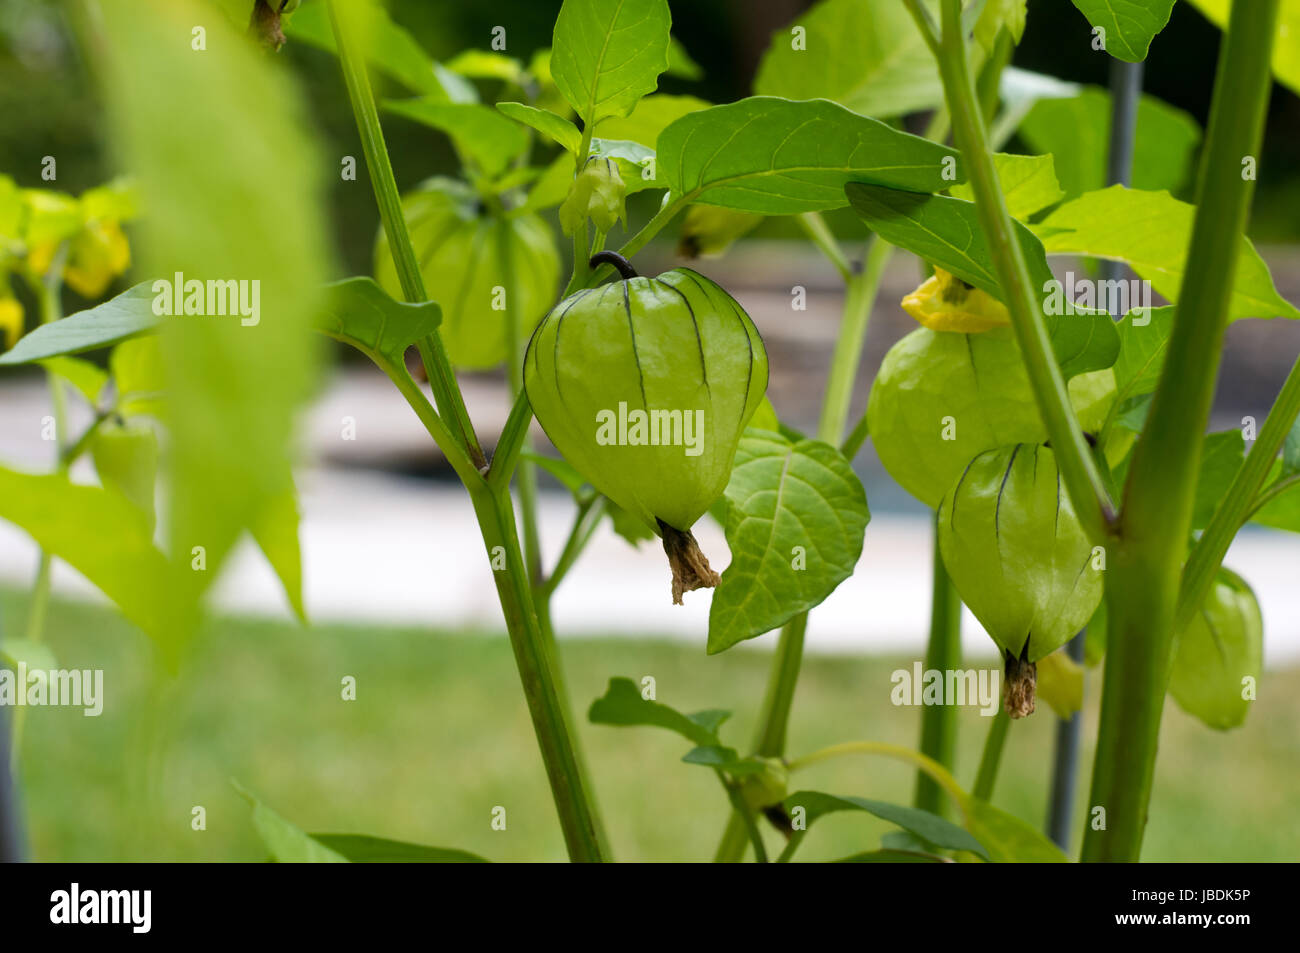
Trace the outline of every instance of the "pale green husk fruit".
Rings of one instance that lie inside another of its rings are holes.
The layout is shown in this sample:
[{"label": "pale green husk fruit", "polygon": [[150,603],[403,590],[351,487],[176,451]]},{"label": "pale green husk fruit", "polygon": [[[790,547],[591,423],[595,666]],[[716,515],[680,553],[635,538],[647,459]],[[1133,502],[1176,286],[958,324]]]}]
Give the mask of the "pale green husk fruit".
[{"label": "pale green husk fruit", "polygon": [[[551,229],[536,215],[520,215],[503,220],[484,215],[473,191],[462,182],[434,177],[403,197],[403,208],[427,294],[442,307],[441,337],[453,365],[470,369],[494,367],[507,358],[507,313],[502,305],[518,306],[526,334],[554,300],[561,267]],[[375,278],[391,296],[405,301],[385,233],[381,227],[375,247]],[[513,293],[507,283],[502,251],[508,246],[516,279]],[[517,295],[518,301],[507,302],[502,293]]]},{"label": "pale green husk fruit", "polygon": [[[919,328],[899,340],[885,356],[869,397],[867,413],[871,440],[889,474],[916,498],[934,508],[972,458],[985,450],[1020,442],[1044,442],[1047,438],[1012,330],[1004,327],[970,335]],[[1115,396],[1114,377],[1109,369],[1072,377],[1067,387],[1083,430],[1097,433]]]},{"label": "pale green husk fruit", "polygon": [[1250,704],[1245,679],[1258,683],[1262,661],[1262,617],[1255,595],[1243,579],[1227,569],[1221,569],[1200,610],[1185,630],[1179,634],[1169,690],[1180,707],[1214,729],[1225,730],[1239,725],[1245,720]]},{"label": "pale green husk fruit", "polygon": [[1022,443],[983,452],[973,459],[942,500],[937,518],[940,553],[959,595],[1004,653],[1012,659],[1034,663],[1068,641],[1087,623],[1102,598],[1104,572],[1074,512],[1051,449],[1043,445]]},{"label": "pale green husk fruit", "polygon": [[[524,365],[525,387],[537,418],[558,450],[594,487],[662,536],[675,570],[674,599],[695,585],[681,564],[698,554],[688,530],[725,491],[741,433],[763,399],[768,379],[767,357],[761,337],[742,307],[717,284],[689,269],[674,269],[655,278],[633,277],[576,293],[562,301],[541,320],[529,344]],[[711,585],[705,561],[697,584]]]}]

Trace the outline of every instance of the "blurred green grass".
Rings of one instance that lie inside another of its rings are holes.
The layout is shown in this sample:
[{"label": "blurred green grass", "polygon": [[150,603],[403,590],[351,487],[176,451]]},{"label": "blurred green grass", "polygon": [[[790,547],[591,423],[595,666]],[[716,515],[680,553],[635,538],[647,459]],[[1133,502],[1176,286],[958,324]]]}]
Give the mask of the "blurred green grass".
[{"label": "blurred green grass", "polygon": [[[79,709],[28,709],[21,770],[31,855],[45,861],[265,859],[244,803],[228,782],[235,777],[277,811],[308,830],[370,834],[473,851],[495,861],[563,860],[564,850],[505,635],[336,625],[313,627],[236,619],[213,620],[178,678],[157,671],[146,638],[105,608],[56,601],[49,616],[49,640],[62,667],[104,669],[106,705],[100,718],[86,718]],[[727,814],[713,773],[679,762],[687,744],[662,730],[589,726],[584,711],[612,676],[656,677],[658,700],[687,711],[718,706],[736,711],[723,739],[745,748],[765,682],[771,638],[710,659],[699,645],[620,637],[562,642],[565,669],[614,852],[619,860],[708,860]],[[1295,860],[1300,858],[1300,669],[1268,672],[1246,726],[1229,734],[1212,733],[1170,704],[1166,716],[1144,860]],[[919,711],[890,704],[890,673],[911,659],[811,656],[804,665],[791,727],[792,756],[838,741],[867,738],[915,746]],[[994,802],[1037,825],[1044,819],[1053,718],[1044,707],[1031,720],[1012,726]],[[792,786],[908,803],[915,777],[900,763],[862,758],[823,763],[796,777]],[[830,859],[873,847],[888,826],[865,816],[835,815],[813,829],[799,857]],[[967,708],[961,714],[957,778],[970,786],[989,721]],[[2,631],[15,633],[25,617],[25,594],[0,591]],[[1095,726],[1098,678],[1089,679],[1087,726]],[[357,678],[357,700],[341,700],[342,678]],[[206,808],[207,830],[190,829],[194,806]],[[507,830],[491,830],[495,806],[506,807]],[[1085,791],[1080,787],[1076,831],[1082,831]],[[1092,731],[1085,734],[1085,776],[1091,761]]]}]

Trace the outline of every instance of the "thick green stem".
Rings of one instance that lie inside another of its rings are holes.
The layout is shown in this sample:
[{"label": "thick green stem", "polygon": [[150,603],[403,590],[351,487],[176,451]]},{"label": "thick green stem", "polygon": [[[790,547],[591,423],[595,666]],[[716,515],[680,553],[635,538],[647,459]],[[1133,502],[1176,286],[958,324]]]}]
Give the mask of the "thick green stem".
[{"label": "thick green stem", "polygon": [[[924,669],[944,673],[961,668],[961,601],[943,563],[939,548],[937,522],[933,531],[932,597],[930,629]],[[922,706],[919,751],[950,770],[953,766],[957,731],[957,708],[951,704]],[[941,813],[945,803],[942,791],[930,776],[918,770],[914,801],[915,807],[935,813]]]},{"label": "thick green stem", "polygon": [[943,34],[938,61],[956,139],[974,196],[982,230],[987,242],[1029,378],[1076,513],[1091,538],[1100,542],[1107,537],[1115,518],[1103,481],[1070,403],[1065,381],[1055,358],[1042,310],[1039,290],[1035,288],[1000,187],[982,111],[967,64],[965,35],[961,22],[961,0],[943,0]]},{"label": "thick green stem", "polygon": [[1204,435],[1214,391],[1242,234],[1248,218],[1254,182],[1241,174],[1242,156],[1258,155],[1271,80],[1270,64],[1279,0],[1235,0],[1221,52],[1198,188],[1196,213],[1184,280],[1179,295],[1166,358],[1145,429],[1134,451],[1125,491],[1120,542],[1108,572],[1107,590],[1109,635],[1090,807],[1105,810],[1105,829],[1086,828],[1082,856],[1085,861],[1135,861],[1139,858],[1150,796],[1179,595],[1181,563],[1190,526]]},{"label": "thick green stem", "polygon": [[1193,618],[1211,587],[1232,540],[1246,520],[1265,500],[1260,500],[1260,491],[1300,411],[1300,360],[1296,361],[1285,381],[1247,456],[1194,548],[1183,571],[1174,632],[1182,632]]},{"label": "thick green stem", "polygon": [[990,725],[972,792],[974,797],[987,801],[992,797],[1006,737],[1011,719],[1004,707],[1000,706]]},{"label": "thick green stem", "polygon": [[[358,49],[354,24],[346,19],[348,7],[335,0],[329,0],[329,12],[344,77],[385,232],[405,299],[414,304],[429,300],[408,230],[363,56]],[[437,328],[417,344],[439,411],[449,419],[449,425],[458,443],[465,449],[477,467],[486,463]]]}]

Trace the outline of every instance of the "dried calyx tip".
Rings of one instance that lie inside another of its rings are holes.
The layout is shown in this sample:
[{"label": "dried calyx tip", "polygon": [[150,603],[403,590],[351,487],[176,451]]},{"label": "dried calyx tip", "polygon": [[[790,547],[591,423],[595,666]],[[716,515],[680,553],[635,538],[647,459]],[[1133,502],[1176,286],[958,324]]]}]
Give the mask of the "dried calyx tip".
[{"label": "dried calyx tip", "polygon": [[1036,696],[1036,664],[1027,660],[1022,652],[1022,658],[1017,659],[1007,653],[1005,661],[1005,673],[1003,699],[1005,709],[1010,717],[1014,719],[1028,716],[1034,712]]},{"label": "dried calyx tip", "polygon": [[616,268],[624,280],[640,277],[627,259],[613,251],[602,251],[591,257],[588,265],[593,269],[602,264],[609,264]]},{"label": "dried calyx tip", "polygon": [[662,536],[664,549],[672,570],[672,595],[674,604],[682,605],[682,594],[696,589],[715,587],[720,580],[719,575],[711,569],[707,560],[690,531],[683,532],[661,521],[657,520]]}]

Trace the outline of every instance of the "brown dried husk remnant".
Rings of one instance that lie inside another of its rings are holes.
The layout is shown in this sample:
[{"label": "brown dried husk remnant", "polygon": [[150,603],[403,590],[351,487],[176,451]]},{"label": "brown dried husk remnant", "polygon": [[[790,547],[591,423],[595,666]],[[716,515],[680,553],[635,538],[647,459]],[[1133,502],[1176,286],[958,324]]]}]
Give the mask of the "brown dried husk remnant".
[{"label": "brown dried husk remnant", "polygon": [[281,16],[279,9],[283,4],[282,0],[257,0],[250,16],[249,31],[261,45],[277,53],[286,41],[282,26]]},{"label": "brown dried husk remnant", "polygon": [[703,588],[716,587],[720,580],[719,574],[713,571],[690,531],[681,531],[657,519],[662,536],[663,546],[672,570],[672,590],[673,604],[683,605],[682,596],[685,592]]},{"label": "brown dried husk remnant", "polygon": [[[1012,719],[1026,717],[1034,712],[1036,697],[1036,664],[1027,660],[1022,652],[1022,658],[1017,659],[1007,653],[1005,661],[1005,670],[1003,699],[1005,710]],[[1026,653],[1028,645],[1026,641]]]}]

